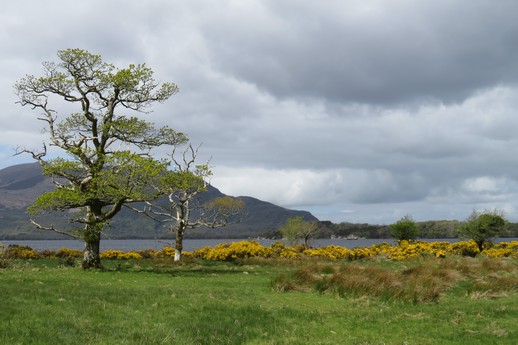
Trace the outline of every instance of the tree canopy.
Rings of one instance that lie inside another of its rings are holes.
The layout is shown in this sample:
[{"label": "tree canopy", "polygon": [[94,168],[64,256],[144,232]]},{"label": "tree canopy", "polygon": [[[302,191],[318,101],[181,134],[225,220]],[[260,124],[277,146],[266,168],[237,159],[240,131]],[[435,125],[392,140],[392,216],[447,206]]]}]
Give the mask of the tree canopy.
[{"label": "tree canopy", "polygon": [[391,233],[392,236],[400,241],[405,240],[415,240],[419,234],[420,230],[418,226],[414,220],[411,215],[406,215],[399,220],[395,223],[390,225]]},{"label": "tree canopy", "polygon": [[[38,228],[56,231],[85,241],[84,267],[98,267],[100,235],[108,223],[120,210],[123,204],[154,199],[158,196],[156,190],[150,187],[150,181],[157,181],[163,176],[167,163],[153,159],[152,150],[160,145],[170,145],[174,147],[186,141],[185,135],[166,126],[160,127],[138,117],[137,114],[147,114],[150,106],[157,102],[163,102],[179,91],[174,83],[159,83],[155,81],[153,71],[144,64],[130,65],[125,68],[118,68],[104,61],[100,56],[81,49],[68,49],[58,51],[59,62],[43,62],[43,75],[39,77],[28,75],[14,85],[22,105],[40,111],[39,119],[45,124],[44,130],[49,138],[40,151],[20,148],[17,153],[30,153],[42,166],[44,174],[53,178],[56,189],[39,197],[29,210],[33,216],[46,212],[79,209],[70,219],[70,223],[81,225],[66,229],[56,229],[53,225],[45,226],[33,221]],[[54,159],[47,158],[47,144],[59,148],[64,155]],[[77,112],[69,112],[68,102],[77,108]],[[57,110],[60,103],[63,110]]]},{"label": "tree canopy", "polygon": [[458,226],[458,230],[461,237],[465,237],[471,239],[476,242],[481,252],[485,244],[491,242],[491,239],[497,236],[504,231],[508,223],[501,211],[495,209],[491,211],[486,210],[482,211],[473,210],[471,214],[465,222]]},{"label": "tree canopy", "polygon": [[293,218],[288,218],[287,220],[278,230],[283,236],[287,240],[289,241],[291,245],[295,245],[299,240],[303,240],[305,248],[309,248],[311,239],[316,233],[318,229],[316,222],[312,222],[306,221],[302,216],[298,216]]}]

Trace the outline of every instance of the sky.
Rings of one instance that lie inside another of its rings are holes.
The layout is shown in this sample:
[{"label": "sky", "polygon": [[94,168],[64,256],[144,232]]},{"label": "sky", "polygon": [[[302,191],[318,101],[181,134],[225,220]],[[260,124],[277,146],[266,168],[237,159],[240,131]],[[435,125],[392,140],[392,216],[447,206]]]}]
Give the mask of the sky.
[{"label": "sky", "polygon": [[[145,63],[154,70],[157,81],[177,83],[181,91],[144,117],[158,125],[167,125],[187,134],[193,144],[201,144],[199,159],[203,162],[209,159],[213,171],[212,184],[226,194],[250,196],[292,209],[309,211],[322,221],[390,224],[408,214],[418,221],[467,218],[473,210],[500,209],[510,221],[518,221],[518,2],[513,0],[328,0],[324,1],[294,0],[147,0],[91,0],[72,3],[64,0],[20,0],[0,2],[0,168],[33,161],[27,156],[12,156],[17,147],[38,149],[46,138],[42,131],[43,123],[37,120],[38,113],[19,105],[12,85],[27,74],[42,75],[42,61],[56,61],[59,49],[80,48],[102,56],[104,60],[123,68],[132,63]],[[59,102],[54,108],[68,109]]]}]

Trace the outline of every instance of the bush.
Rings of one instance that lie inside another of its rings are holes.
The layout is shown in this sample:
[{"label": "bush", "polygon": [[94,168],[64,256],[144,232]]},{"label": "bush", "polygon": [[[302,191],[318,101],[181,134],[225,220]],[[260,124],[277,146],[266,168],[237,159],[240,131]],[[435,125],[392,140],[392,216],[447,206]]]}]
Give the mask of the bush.
[{"label": "bush", "polygon": [[479,248],[475,242],[471,240],[471,241],[458,242],[456,243],[451,244],[450,251],[451,253],[466,256],[474,257],[480,253],[480,252]]},{"label": "bush", "polygon": [[272,256],[278,258],[295,258],[299,256],[300,254],[301,253],[294,248],[293,247],[289,247],[280,242],[273,242],[275,243],[271,244],[270,248],[272,252]]},{"label": "bush", "polygon": [[61,258],[65,258],[69,257],[76,258],[80,258],[83,256],[83,252],[79,250],[72,249],[66,248],[60,248],[56,253],[56,257]]},{"label": "bush", "polygon": [[4,250],[3,254],[4,258],[21,259],[35,259],[39,258],[39,255],[37,251],[28,246],[24,246],[12,244],[11,244]]},{"label": "bush", "polygon": [[272,256],[273,250],[269,248],[263,246],[255,241],[242,241],[240,242],[234,242],[226,244],[217,244],[214,248],[207,252],[204,258],[208,260],[225,261],[233,261],[237,259],[241,259],[253,257],[268,257]]},{"label": "bush", "polygon": [[338,259],[342,259],[347,258],[350,252],[347,248],[334,245],[329,245],[329,246],[312,249],[308,249],[303,252],[304,255],[312,257],[318,257],[331,259],[333,260]]},{"label": "bush", "polygon": [[[280,242],[274,242],[271,246],[266,247],[255,241],[245,241],[220,244],[214,247],[207,246],[192,252],[183,252],[183,256],[187,258],[220,261],[232,261],[248,258],[269,258],[292,259],[307,257],[311,257],[335,260],[356,260],[385,257],[392,260],[403,260],[420,256],[426,256],[438,258],[443,258],[453,255],[469,256],[473,257],[480,254],[493,258],[505,257],[518,258],[518,241],[500,243],[496,245],[484,245],[481,253],[477,244],[474,240],[454,243],[441,242],[407,241],[402,239],[396,246],[385,243],[376,244],[369,247],[349,249],[334,245],[319,248],[305,249],[303,245],[290,247]],[[83,251],[60,247],[59,251],[45,250],[38,252],[27,246],[11,245],[6,248],[0,248],[0,256],[3,260],[18,259],[36,259],[43,258],[74,259],[82,257]],[[150,249],[126,252],[119,250],[108,250],[101,253],[101,258],[108,260],[135,260],[157,258],[169,259],[174,257],[175,248],[169,246],[157,251]],[[4,261],[3,266],[8,266]]]},{"label": "bush", "polygon": [[119,250],[109,250],[102,252],[100,255],[101,259],[116,260],[125,260],[134,259],[138,260],[142,259],[142,257],[139,253],[132,251],[126,252]]},{"label": "bush", "polygon": [[482,252],[486,244],[491,242],[491,239],[497,236],[505,230],[508,222],[504,217],[502,212],[497,210],[489,211],[475,211],[475,209],[465,222],[458,227],[458,230],[461,236],[473,240],[477,245],[480,253]]},{"label": "bush", "polygon": [[71,256],[66,256],[68,257],[62,257],[58,258],[58,262],[60,266],[69,267],[75,267],[77,262],[76,263],[76,258],[75,258]]},{"label": "bush", "polygon": [[147,259],[154,257],[156,255],[156,251],[150,248],[146,249],[137,251],[138,254],[141,255],[142,258]]},{"label": "bush", "polygon": [[405,240],[407,241],[416,239],[419,234],[420,230],[414,220],[410,215],[406,215],[398,221],[390,226],[391,231],[391,235],[395,238],[400,241]]},{"label": "bush", "polygon": [[175,248],[170,246],[166,246],[159,251],[155,252],[155,257],[162,258],[174,257],[175,253]]}]

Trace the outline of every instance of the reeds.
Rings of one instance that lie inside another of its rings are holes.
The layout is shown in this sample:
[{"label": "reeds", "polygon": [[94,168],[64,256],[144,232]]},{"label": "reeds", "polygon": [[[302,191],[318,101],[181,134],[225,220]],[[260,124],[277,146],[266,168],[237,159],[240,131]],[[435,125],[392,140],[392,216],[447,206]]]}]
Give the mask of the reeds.
[{"label": "reeds", "polygon": [[493,259],[487,258],[480,260],[468,258],[454,260],[429,258],[420,260],[409,268],[404,267],[396,270],[373,266],[348,263],[333,266],[316,264],[300,268],[290,275],[282,275],[273,280],[274,288],[281,291],[304,291],[313,290],[322,293],[334,293],[342,297],[348,297],[371,296],[393,301],[401,301],[415,303],[425,303],[436,302],[461,281],[465,281],[465,295],[477,293],[479,297],[481,292],[491,296],[518,291],[518,265],[514,262],[506,262],[502,259]]}]

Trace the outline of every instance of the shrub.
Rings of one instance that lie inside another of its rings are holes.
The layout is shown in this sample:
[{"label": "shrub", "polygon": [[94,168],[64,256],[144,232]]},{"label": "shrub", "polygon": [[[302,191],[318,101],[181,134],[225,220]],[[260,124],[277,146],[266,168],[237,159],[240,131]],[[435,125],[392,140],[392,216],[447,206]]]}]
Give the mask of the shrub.
[{"label": "shrub", "polygon": [[508,222],[504,217],[502,212],[497,210],[489,211],[475,211],[475,209],[465,222],[458,227],[458,231],[462,237],[470,239],[476,243],[480,252],[482,252],[485,244],[490,243],[491,239],[505,230]]},{"label": "shrub", "polygon": [[155,252],[155,257],[163,258],[174,257],[175,253],[175,248],[170,246],[166,246],[159,251]]},{"label": "shrub", "polygon": [[4,250],[4,254],[3,254],[5,258],[22,259],[35,259],[39,258],[38,252],[28,246],[24,246],[12,244],[11,244]]},{"label": "shrub", "polygon": [[61,258],[65,258],[69,257],[76,258],[80,258],[83,256],[83,252],[79,250],[72,249],[66,248],[61,248],[55,253],[56,257]]},{"label": "shrub", "polygon": [[239,259],[254,257],[270,257],[272,254],[272,249],[263,246],[255,241],[242,241],[240,242],[235,242],[224,244],[217,244],[214,248],[207,252],[204,258],[208,260],[225,261],[233,261]]},{"label": "shrub", "polygon": [[272,256],[278,258],[295,258],[299,256],[300,252],[298,252],[295,248],[291,247],[289,247],[280,242],[275,242],[269,246],[272,252]]},{"label": "shrub", "polygon": [[205,259],[207,255],[212,249],[213,248],[209,246],[205,246],[205,247],[198,249],[193,252],[193,257]]},{"label": "shrub", "polygon": [[132,251],[126,252],[119,250],[109,250],[102,252],[100,255],[101,259],[116,260],[125,260],[134,259],[138,260],[142,259],[142,257],[139,253]]},{"label": "shrub", "polygon": [[395,223],[390,226],[392,236],[400,241],[405,240],[412,240],[416,239],[419,233],[419,228],[412,217],[410,215],[406,215],[399,220]]},{"label": "shrub", "polygon": [[52,258],[56,257],[56,252],[53,250],[43,250],[39,252],[40,257],[47,258]]},{"label": "shrub", "polygon": [[518,241],[513,241],[511,242],[503,242],[492,247],[484,250],[483,254],[489,257],[497,258],[498,257],[507,257],[518,258]]},{"label": "shrub", "polygon": [[479,247],[478,246],[476,242],[472,240],[468,241],[459,242],[451,244],[450,248],[450,252],[454,254],[458,254],[458,255],[474,257],[478,254],[480,253]]},{"label": "shrub", "polygon": [[141,255],[142,258],[146,259],[151,258],[155,256],[157,252],[154,250],[150,248],[146,249],[137,251],[138,254]]},{"label": "shrub", "polygon": [[329,245],[329,246],[312,249],[308,249],[303,252],[304,255],[312,257],[318,257],[331,259],[333,260],[346,258],[350,252],[347,248],[334,245]]},{"label": "shrub", "polygon": [[68,257],[62,257],[58,258],[58,262],[60,266],[69,267],[75,267],[76,265],[76,258],[75,258],[71,256],[66,256]]}]

